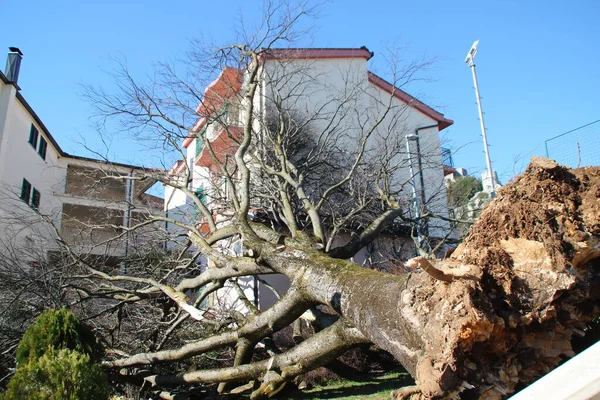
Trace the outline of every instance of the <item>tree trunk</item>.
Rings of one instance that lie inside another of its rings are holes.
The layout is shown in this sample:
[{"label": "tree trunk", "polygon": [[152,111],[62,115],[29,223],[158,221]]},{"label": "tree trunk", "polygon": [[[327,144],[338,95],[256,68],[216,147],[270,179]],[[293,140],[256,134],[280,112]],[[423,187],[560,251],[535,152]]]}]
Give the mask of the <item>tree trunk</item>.
[{"label": "tree trunk", "polygon": [[[338,356],[351,346],[370,341],[394,355],[416,379],[416,386],[393,392],[395,398],[436,398],[449,397],[499,399],[523,387],[574,355],[571,345],[572,334],[582,335],[593,317],[600,315],[600,168],[568,169],[546,159],[535,159],[524,174],[501,190],[498,197],[484,211],[469,236],[448,259],[433,261],[418,258],[408,265],[421,267],[408,274],[397,276],[369,270],[290,240],[282,244],[268,243],[256,237],[245,240],[245,246],[261,269],[287,274],[292,284],[290,290],[273,307],[254,317],[237,330],[187,344],[178,350],[142,354],[104,363],[108,367],[119,368],[180,360],[218,347],[240,345],[251,348],[261,339],[291,322],[315,304],[327,304],[340,314],[340,321],[288,351],[266,360],[222,369],[198,371],[169,376],[153,376],[146,379],[160,386],[200,383],[239,382],[255,379],[263,383],[252,393],[252,399],[275,395],[287,381]],[[184,281],[176,289],[181,290],[199,285],[195,278]],[[218,276],[232,272],[225,266],[212,271]],[[240,264],[234,272],[242,275]]]},{"label": "tree trunk", "polygon": [[[600,314],[598,303],[600,211],[600,171],[596,169],[569,170],[547,160],[538,159],[512,184],[503,189],[496,200],[485,210],[469,236],[447,260],[437,261],[427,272],[419,270],[404,276],[391,276],[327,257],[315,255],[302,261],[305,267],[297,279],[305,282],[301,285],[314,300],[328,304],[356,327],[372,342],[394,355],[416,379],[417,387],[396,392],[397,397],[416,396],[436,398],[464,391],[463,398],[500,398],[531,382],[574,355],[570,343],[573,333],[581,335],[592,317]],[[281,254],[274,254],[272,258],[266,257],[267,264],[279,266]]]}]

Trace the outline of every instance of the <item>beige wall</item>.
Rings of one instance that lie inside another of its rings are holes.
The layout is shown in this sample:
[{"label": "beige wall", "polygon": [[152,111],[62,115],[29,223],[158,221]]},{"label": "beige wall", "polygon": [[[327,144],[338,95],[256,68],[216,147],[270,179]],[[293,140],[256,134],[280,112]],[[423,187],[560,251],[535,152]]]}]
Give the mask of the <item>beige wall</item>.
[{"label": "beige wall", "polygon": [[96,168],[87,167],[75,165],[68,165],[66,177],[65,194],[84,197],[95,200],[125,201],[125,182],[121,180],[109,178],[111,174]]}]

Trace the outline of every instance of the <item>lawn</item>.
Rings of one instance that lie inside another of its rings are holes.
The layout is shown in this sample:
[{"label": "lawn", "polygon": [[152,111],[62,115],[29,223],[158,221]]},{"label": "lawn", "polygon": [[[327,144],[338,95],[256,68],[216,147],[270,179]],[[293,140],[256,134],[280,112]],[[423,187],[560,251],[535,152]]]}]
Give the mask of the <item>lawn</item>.
[{"label": "lawn", "polygon": [[363,379],[351,380],[342,380],[329,382],[326,386],[319,386],[309,389],[301,391],[288,392],[281,397],[292,400],[319,399],[357,400],[362,399],[374,400],[389,399],[390,392],[401,387],[414,384],[414,381],[407,372],[403,370],[398,371],[394,371],[381,375],[375,375],[368,376]]}]

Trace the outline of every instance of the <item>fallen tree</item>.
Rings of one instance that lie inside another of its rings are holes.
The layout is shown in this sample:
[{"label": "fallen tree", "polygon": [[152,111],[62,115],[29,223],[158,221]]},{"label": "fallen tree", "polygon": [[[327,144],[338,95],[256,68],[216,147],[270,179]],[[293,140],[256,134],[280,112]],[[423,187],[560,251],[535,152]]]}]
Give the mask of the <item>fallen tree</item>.
[{"label": "fallen tree", "polygon": [[[127,275],[89,263],[71,251],[71,256],[85,271],[70,278],[68,288],[79,296],[71,305],[85,309],[97,299],[103,310],[85,313],[116,317],[106,335],[111,337],[128,320],[130,334],[138,331],[136,323],[151,333],[141,346],[124,351],[112,342],[113,356],[103,366],[149,382],[161,397],[170,398],[183,386],[219,383],[219,393],[252,381],[252,399],[274,396],[289,381],[340,356],[353,346],[371,342],[395,356],[414,377],[417,385],[393,392],[395,398],[438,398],[460,394],[465,398],[502,398],[572,356],[570,338],[581,333],[598,311],[599,203],[600,172],[597,168],[571,170],[538,158],[486,208],[470,235],[447,260],[419,257],[408,263],[406,274],[393,275],[356,265],[347,259],[399,227],[411,227],[420,250],[435,249],[434,241],[425,246],[425,231],[433,232],[437,196],[421,184],[422,193],[416,194],[410,140],[420,128],[408,124],[413,102],[398,101],[394,93],[418,71],[419,64],[394,73],[392,89],[384,96],[373,87],[386,83],[364,69],[331,68],[334,79],[317,78],[310,65],[294,62],[297,50],[271,51],[270,45],[290,38],[290,29],[306,8],[290,11],[285,2],[266,11],[263,31],[249,37],[254,43],[218,48],[216,58],[192,58],[190,77],[210,69],[211,91],[196,91],[197,82],[184,81],[168,67],[156,76],[164,80],[142,86],[123,69],[116,96],[92,89],[88,93],[102,117],[123,116],[123,129],[173,146],[182,160],[167,174],[147,173],[186,197],[197,213],[188,220],[149,214],[138,226],[169,224],[180,229],[170,239],[185,244],[168,261],[148,260],[141,269],[130,268]],[[272,307],[261,311],[238,290],[248,312],[221,322],[209,321],[200,303],[227,283],[238,287],[238,278],[281,273],[290,279],[290,287]],[[286,351],[270,353],[268,359],[254,357],[259,344],[321,304],[337,312],[338,321]],[[231,367],[188,370],[184,362],[222,348],[236,349]],[[198,191],[193,165],[203,159],[212,185],[209,203]],[[441,171],[436,129],[433,152],[417,154],[422,173]],[[210,336],[170,342],[179,329],[207,324],[215,330]],[[200,154],[189,158],[180,141],[195,145]],[[234,256],[222,242],[238,240],[240,252]],[[336,237],[350,230],[353,234],[347,242],[336,242]],[[211,260],[210,268],[202,269],[198,261],[201,256]],[[371,54],[365,48],[351,51],[363,55],[362,64]],[[413,210],[416,197],[422,197],[421,210]],[[214,128],[219,140],[208,138],[207,130]],[[256,221],[257,209],[266,215],[260,223]],[[140,179],[144,177],[117,176],[113,179]],[[227,148],[225,138],[236,144]],[[440,116],[438,125],[449,122]],[[323,96],[304,97],[317,92]]]},{"label": "fallen tree", "polygon": [[[421,268],[401,277],[362,268],[313,249],[308,242],[285,238],[283,245],[256,234],[248,234],[244,243],[252,257],[245,257],[246,267],[286,274],[292,281],[292,287],[275,306],[251,319],[239,329],[191,343],[179,349],[140,354],[104,363],[109,368],[123,368],[178,360],[223,346],[236,346],[236,364],[229,368],[196,371],[169,376],[152,375],[146,378],[161,387],[183,384],[258,381],[253,398],[267,396],[277,391],[285,381],[332,360],[354,345],[370,341],[393,354],[415,378],[417,386],[395,391],[395,398],[409,397],[436,398],[462,392],[465,398],[501,398],[542,375],[573,355],[570,342],[572,335],[580,335],[594,315],[598,315],[600,236],[600,168],[569,169],[544,159],[534,159],[523,175],[502,189],[498,197],[483,213],[470,235],[447,260],[415,259],[411,262]],[[315,304],[327,304],[341,316],[338,322],[288,351],[263,361],[250,362],[252,351],[257,342],[290,323]],[[232,265],[210,270],[214,277],[246,274],[242,267]],[[180,282],[176,292],[196,287],[209,278],[202,276]]]}]

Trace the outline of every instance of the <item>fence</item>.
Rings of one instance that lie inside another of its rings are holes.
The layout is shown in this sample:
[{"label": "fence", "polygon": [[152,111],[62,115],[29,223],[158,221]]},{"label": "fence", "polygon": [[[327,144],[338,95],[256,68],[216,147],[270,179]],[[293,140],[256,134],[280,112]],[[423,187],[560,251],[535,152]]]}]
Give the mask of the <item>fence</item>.
[{"label": "fence", "polygon": [[546,152],[546,156],[557,161],[558,163],[572,167],[600,165],[600,120],[598,120],[549,139],[545,141]]}]

